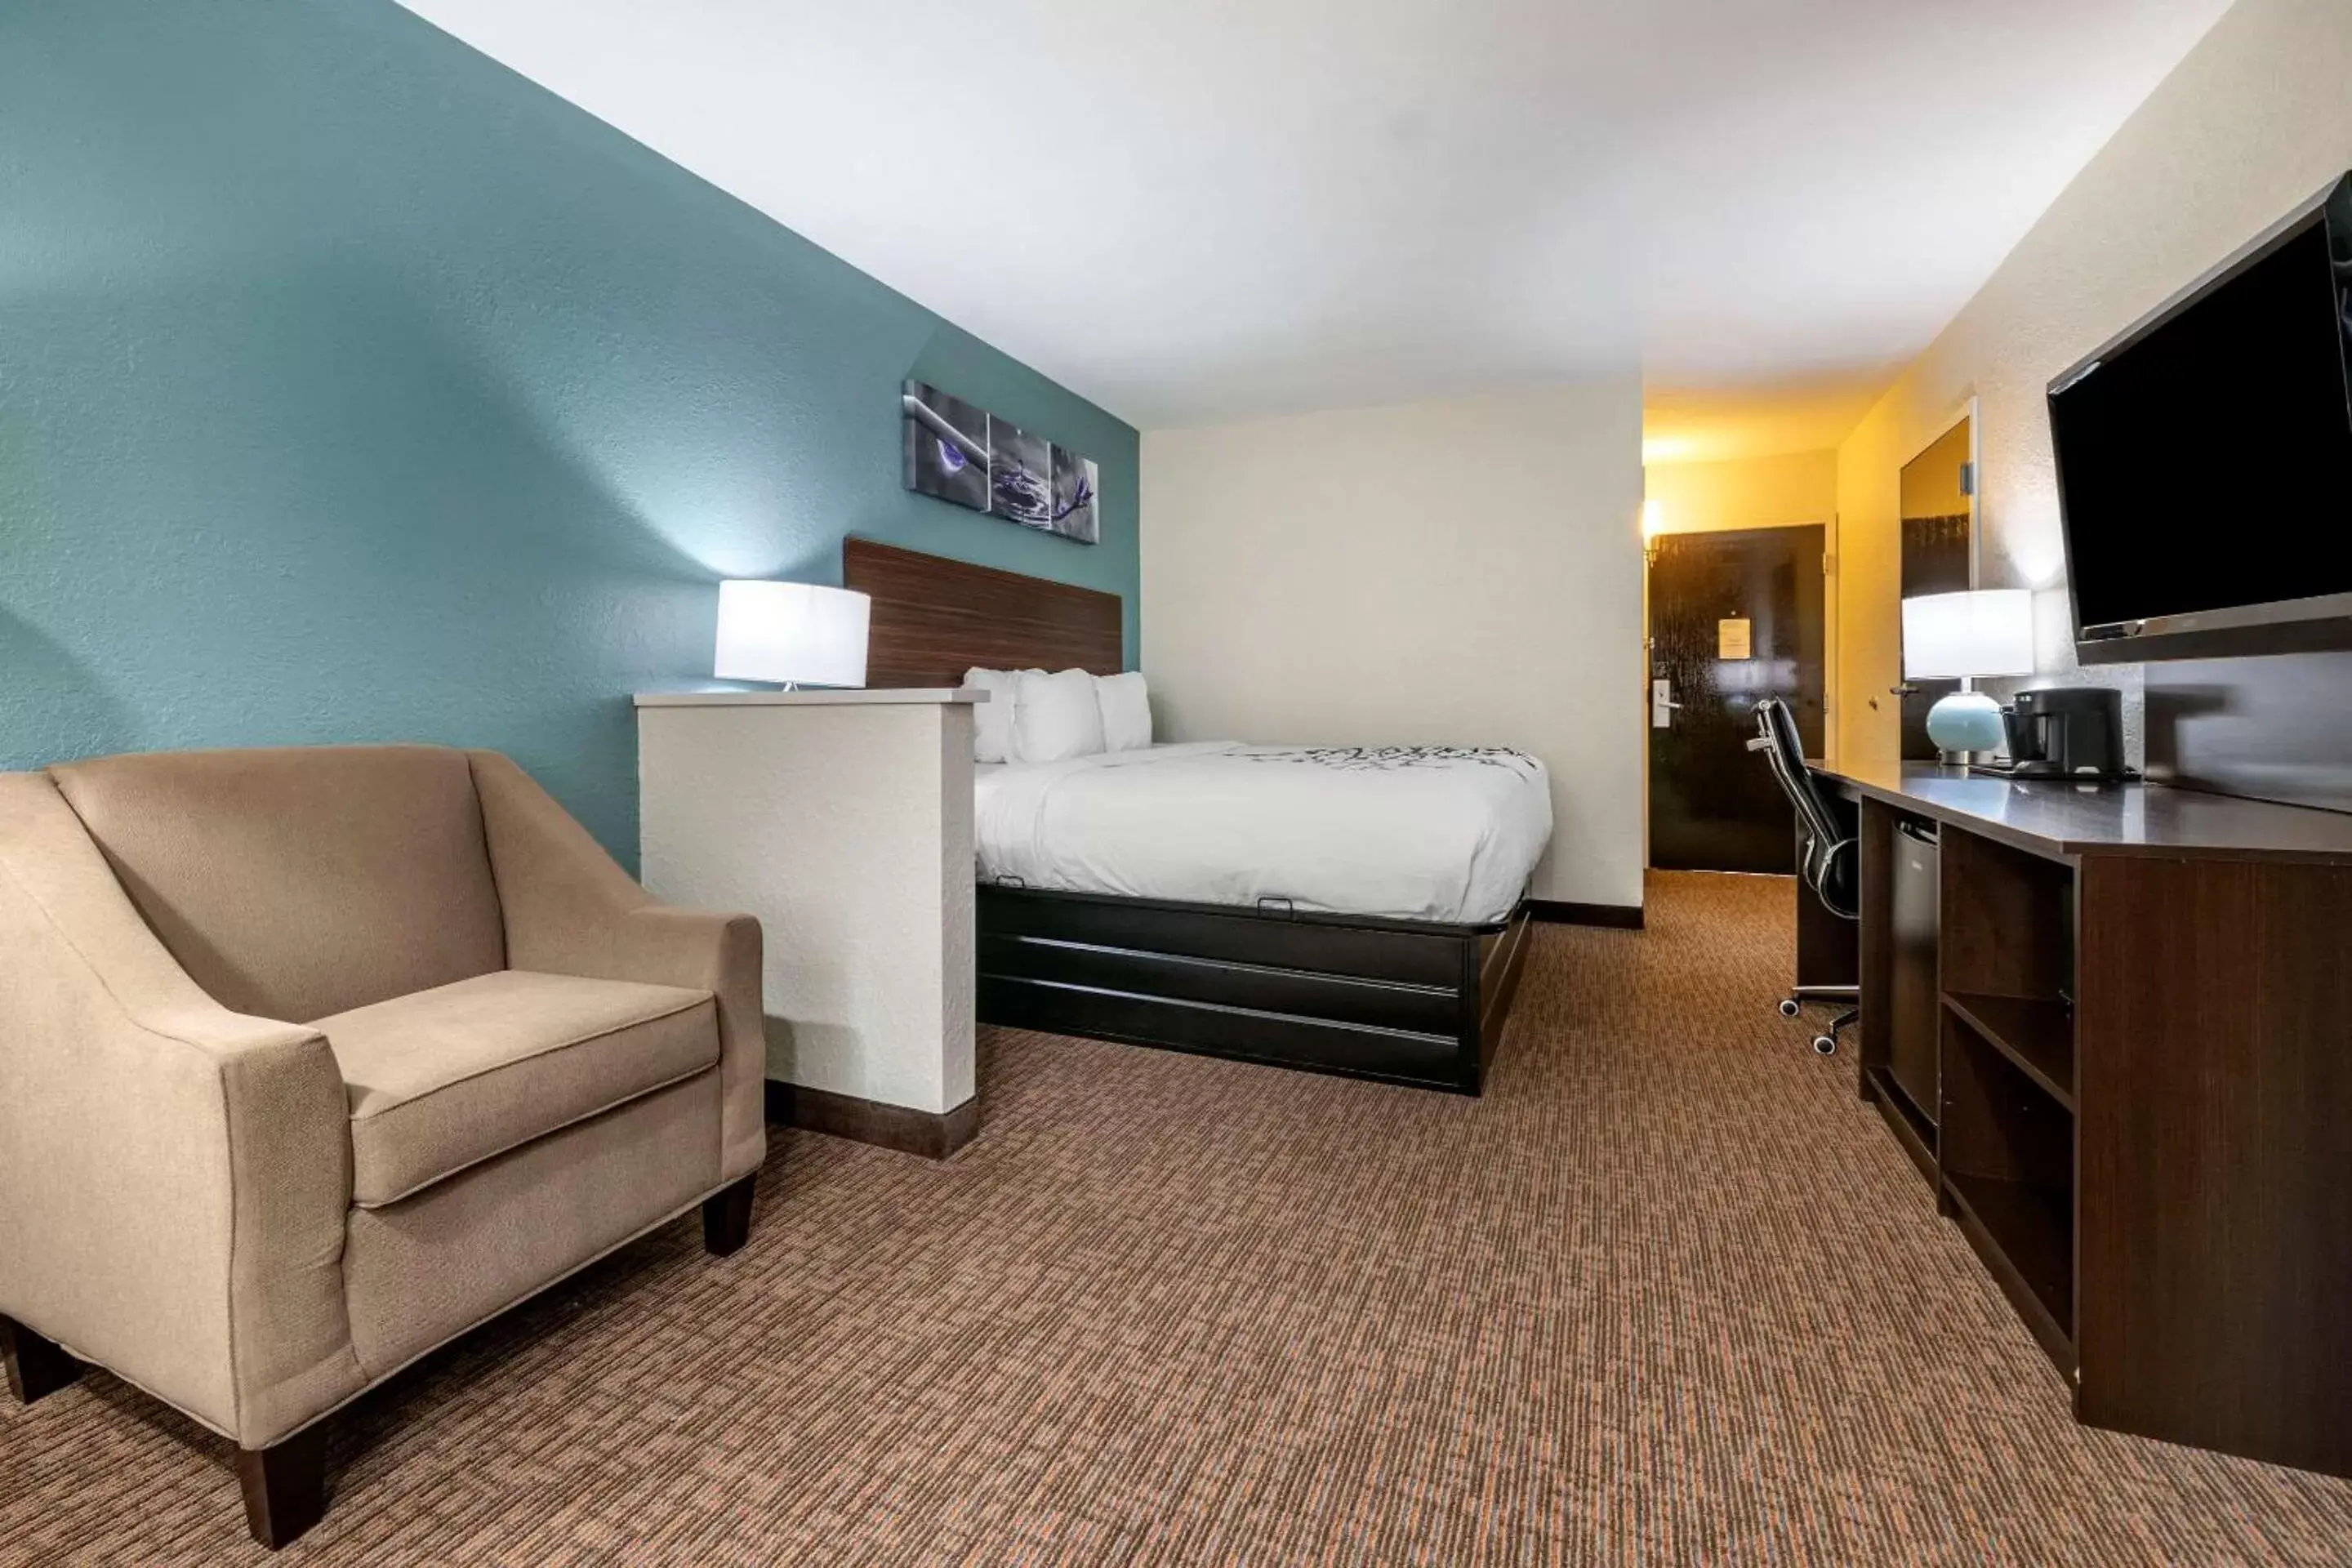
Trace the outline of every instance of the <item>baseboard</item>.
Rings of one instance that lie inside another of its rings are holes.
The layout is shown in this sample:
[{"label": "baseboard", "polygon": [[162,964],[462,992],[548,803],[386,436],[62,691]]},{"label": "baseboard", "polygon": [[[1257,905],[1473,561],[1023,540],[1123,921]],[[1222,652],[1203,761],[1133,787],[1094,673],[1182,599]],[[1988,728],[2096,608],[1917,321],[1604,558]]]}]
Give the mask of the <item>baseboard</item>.
[{"label": "baseboard", "polygon": [[936,1113],[770,1079],[766,1083],[766,1110],[769,1121],[931,1159],[943,1159],[970,1142],[978,1131],[979,1119],[976,1097],[948,1112]]},{"label": "baseboard", "polygon": [[1532,919],[1546,922],[1619,929],[1642,930],[1644,925],[1644,908],[1641,905],[1594,904],[1529,898],[1525,903]]}]

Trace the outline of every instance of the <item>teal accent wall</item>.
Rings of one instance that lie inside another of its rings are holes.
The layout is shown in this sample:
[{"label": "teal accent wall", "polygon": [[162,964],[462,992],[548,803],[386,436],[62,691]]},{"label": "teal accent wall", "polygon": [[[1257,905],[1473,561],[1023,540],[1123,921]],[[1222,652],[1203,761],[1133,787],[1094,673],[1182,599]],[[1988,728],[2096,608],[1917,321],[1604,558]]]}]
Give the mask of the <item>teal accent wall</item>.
[{"label": "teal accent wall", "polygon": [[[0,0],[0,768],[129,750],[401,739],[493,747],[515,755],[625,861],[636,863],[635,691],[708,680],[718,579],[737,575],[838,581],[838,542],[846,531],[1124,595],[1129,659],[1138,647],[1138,436],[1129,426],[385,0]],[[898,393],[911,374],[1098,460],[1104,539],[1092,548],[1020,529],[902,489]]]}]

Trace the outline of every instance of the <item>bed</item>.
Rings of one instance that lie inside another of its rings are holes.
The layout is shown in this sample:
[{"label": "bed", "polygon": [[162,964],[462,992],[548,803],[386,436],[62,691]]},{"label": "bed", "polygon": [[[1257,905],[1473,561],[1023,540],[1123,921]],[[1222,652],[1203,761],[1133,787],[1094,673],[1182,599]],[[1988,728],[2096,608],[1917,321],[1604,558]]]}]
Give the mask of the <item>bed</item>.
[{"label": "bed", "polygon": [[1158,745],[1047,763],[978,766],[975,792],[975,840],[981,880],[990,885],[1452,924],[1491,925],[1508,920],[1551,833],[1549,777],[1539,760],[1510,750],[1427,746],[1285,747],[1216,742]]},{"label": "bed", "polygon": [[[1526,957],[1529,919],[1524,876],[1549,827],[1548,790],[1533,760],[1490,749],[1247,747],[1165,746],[1069,763],[982,770],[976,789],[977,1009],[980,1021],[1478,1094],[1495,1057]],[[1118,595],[940,558],[851,536],[843,542],[843,583],[872,597],[868,684],[877,687],[955,687],[968,668],[1077,668],[1106,676],[1120,670],[1122,605]],[[1337,878],[1317,881],[1312,825],[1334,811],[1387,829],[1391,865],[1355,855]],[[1232,857],[1222,865],[1154,850],[1200,835],[1110,831],[1168,812],[1207,812]],[[1501,803],[1526,799],[1531,766],[1543,801],[1541,828]],[[1252,822],[1279,804],[1295,816]]]}]

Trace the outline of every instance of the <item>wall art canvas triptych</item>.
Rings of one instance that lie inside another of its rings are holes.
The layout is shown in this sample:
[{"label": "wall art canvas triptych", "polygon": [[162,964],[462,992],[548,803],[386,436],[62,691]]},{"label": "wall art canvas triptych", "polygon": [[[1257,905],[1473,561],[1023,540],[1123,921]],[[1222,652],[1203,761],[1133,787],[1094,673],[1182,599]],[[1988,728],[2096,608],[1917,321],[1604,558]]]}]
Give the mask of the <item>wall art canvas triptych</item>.
[{"label": "wall art canvas triptych", "polygon": [[903,386],[904,481],[908,489],[1024,526],[1093,545],[1099,540],[1097,464],[921,382],[908,380]]}]

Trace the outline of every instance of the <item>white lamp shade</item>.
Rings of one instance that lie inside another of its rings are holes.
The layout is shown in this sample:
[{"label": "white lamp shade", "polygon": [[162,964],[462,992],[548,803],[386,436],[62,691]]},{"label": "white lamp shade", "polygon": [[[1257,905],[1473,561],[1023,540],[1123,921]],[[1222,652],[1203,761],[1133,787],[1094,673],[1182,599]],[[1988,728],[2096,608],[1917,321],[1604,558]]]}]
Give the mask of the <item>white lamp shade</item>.
[{"label": "white lamp shade", "polygon": [[714,671],[716,678],[860,689],[866,684],[870,602],[864,593],[813,584],[769,581],[730,580],[720,583]]},{"label": "white lamp shade", "polygon": [[1910,597],[1901,601],[1904,676],[1912,679],[1942,679],[2032,674],[2035,668],[2032,593],[2023,589],[1967,591]]}]

